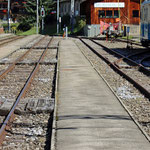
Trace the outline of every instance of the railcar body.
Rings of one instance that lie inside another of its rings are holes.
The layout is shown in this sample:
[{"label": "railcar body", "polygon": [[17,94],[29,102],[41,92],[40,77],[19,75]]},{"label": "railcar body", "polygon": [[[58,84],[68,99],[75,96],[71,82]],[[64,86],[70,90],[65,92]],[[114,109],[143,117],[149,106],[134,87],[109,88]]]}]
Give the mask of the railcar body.
[{"label": "railcar body", "polygon": [[148,1],[144,1],[141,5],[141,41],[142,45],[146,46],[150,45],[150,0],[146,0]]}]

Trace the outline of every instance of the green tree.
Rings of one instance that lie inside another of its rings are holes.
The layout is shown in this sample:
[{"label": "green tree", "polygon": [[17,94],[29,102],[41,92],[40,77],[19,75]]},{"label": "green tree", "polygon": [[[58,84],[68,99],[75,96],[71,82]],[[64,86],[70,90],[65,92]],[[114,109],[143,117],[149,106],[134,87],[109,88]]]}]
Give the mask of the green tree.
[{"label": "green tree", "polygon": [[[20,18],[20,22],[23,23],[28,24],[32,24],[36,22],[36,11],[37,13],[36,6],[37,0],[27,0],[25,4],[24,3],[25,11],[25,15]],[[47,17],[50,13],[50,11],[54,9],[54,5],[53,0],[39,0],[39,17],[41,14],[41,8],[43,4],[45,11],[45,17]],[[41,17],[38,18],[41,20]]]}]

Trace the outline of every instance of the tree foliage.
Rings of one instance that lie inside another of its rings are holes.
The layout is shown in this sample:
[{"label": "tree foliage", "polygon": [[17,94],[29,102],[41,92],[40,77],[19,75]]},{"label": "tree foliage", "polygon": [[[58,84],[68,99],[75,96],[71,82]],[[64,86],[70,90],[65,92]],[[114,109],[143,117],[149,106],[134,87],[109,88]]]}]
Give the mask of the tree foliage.
[{"label": "tree foliage", "polygon": [[[24,4],[25,10],[25,14],[24,16],[20,18],[21,22],[26,22],[32,24],[36,22],[36,15],[37,9],[36,11],[37,0],[26,0],[28,1]],[[39,8],[38,13],[39,11],[39,17],[41,14],[41,8],[43,4],[45,11],[45,16],[46,16],[51,13],[49,12],[54,9],[54,5],[53,0],[39,0]],[[41,17],[38,18],[41,19]]]}]

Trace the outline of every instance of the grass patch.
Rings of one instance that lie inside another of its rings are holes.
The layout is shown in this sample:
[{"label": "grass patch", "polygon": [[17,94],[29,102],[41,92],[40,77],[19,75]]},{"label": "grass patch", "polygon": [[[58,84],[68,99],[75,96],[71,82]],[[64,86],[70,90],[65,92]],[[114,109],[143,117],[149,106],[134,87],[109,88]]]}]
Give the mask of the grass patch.
[{"label": "grass patch", "polygon": [[[41,30],[40,33],[40,34],[49,35],[61,35],[62,36],[64,32],[63,29],[63,27],[61,27],[61,31],[59,28],[59,34],[57,34],[57,24],[52,24],[48,25],[45,25],[45,28],[43,34]],[[68,26],[68,35],[74,35],[82,33],[81,32],[82,27],[81,29],[81,27],[77,26],[74,25],[74,30],[72,34],[71,31],[71,26]]]},{"label": "grass patch", "polygon": [[25,36],[30,35],[36,34],[36,27],[32,27],[31,29],[25,32],[17,31],[17,35]]},{"label": "grass patch", "polygon": [[[52,35],[50,36],[55,35],[57,35],[57,25],[55,24],[48,24],[50,25],[45,25],[43,34],[41,30],[40,31],[39,33],[45,35]],[[16,34],[18,35],[25,36],[29,35],[36,34],[36,27],[32,27],[31,29],[25,32],[19,31],[18,30]],[[79,27],[74,26],[74,31],[75,32],[71,33],[71,28],[69,25],[68,30],[68,36],[69,34],[72,35],[80,34],[80,32],[81,28]],[[62,28],[58,35],[61,35],[62,36],[64,32],[63,29],[64,28]]]},{"label": "grass patch", "polygon": [[129,37],[125,36],[121,38],[126,39],[127,39],[127,38],[131,40],[133,37],[134,36],[127,36]]}]

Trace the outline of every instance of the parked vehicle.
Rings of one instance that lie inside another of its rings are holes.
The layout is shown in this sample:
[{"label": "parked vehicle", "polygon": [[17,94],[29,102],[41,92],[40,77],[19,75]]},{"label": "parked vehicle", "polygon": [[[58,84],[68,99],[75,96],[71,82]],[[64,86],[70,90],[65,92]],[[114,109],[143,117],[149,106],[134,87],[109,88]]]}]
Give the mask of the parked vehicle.
[{"label": "parked vehicle", "polygon": [[150,45],[150,0],[148,0],[144,1],[141,5],[141,28],[140,39],[143,46],[146,46]]},{"label": "parked vehicle", "polygon": [[106,23],[100,22],[100,28],[101,34],[108,34],[108,36],[113,36],[117,37],[118,36],[122,36],[123,32],[123,30],[121,30],[121,25],[118,21],[118,23],[108,23],[110,24]]}]

